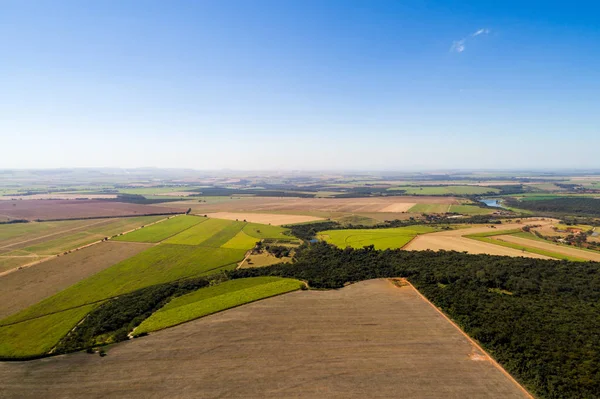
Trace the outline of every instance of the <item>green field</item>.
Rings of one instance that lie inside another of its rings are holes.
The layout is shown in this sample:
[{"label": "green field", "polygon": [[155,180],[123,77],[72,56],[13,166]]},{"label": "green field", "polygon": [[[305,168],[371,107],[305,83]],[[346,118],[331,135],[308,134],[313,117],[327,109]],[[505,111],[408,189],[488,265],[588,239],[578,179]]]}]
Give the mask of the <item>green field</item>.
[{"label": "green field", "polygon": [[423,234],[438,231],[438,229],[427,226],[412,226],[406,227],[383,229],[355,229],[333,230],[324,231],[319,233],[317,237],[341,248],[349,247],[356,248],[360,248],[370,245],[374,245],[376,249],[397,249],[401,248],[419,234]]},{"label": "green field", "polygon": [[277,226],[267,225],[255,223],[248,223],[244,226],[243,230],[247,235],[259,239],[268,239],[289,240],[293,241],[298,240],[294,237],[285,235],[285,234],[289,230],[285,228]]},{"label": "green field", "polygon": [[403,190],[408,195],[469,195],[496,194],[500,192],[500,190],[495,188],[482,186],[468,185],[435,186],[428,186],[399,186],[390,188],[389,191],[398,191]]},{"label": "green field", "polygon": [[240,231],[243,226],[243,222],[236,222],[228,220],[218,219],[213,219],[211,218],[184,231],[169,238],[164,243],[190,245],[200,245],[205,241],[209,239],[229,226],[238,224],[236,233]]},{"label": "green field", "polygon": [[49,351],[88,313],[96,306],[94,305],[85,306],[37,318],[27,321],[7,326],[0,327],[0,357],[5,358],[15,358],[39,355]]},{"label": "green field", "polygon": [[119,237],[113,238],[116,240],[122,241],[155,243],[162,241],[191,227],[199,223],[206,221],[206,218],[184,215],[186,216],[177,216],[163,222],[134,231]]},{"label": "green field", "polygon": [[133,333],[138,334],[150,332],[173,326],[195,319],[244,304],[276,295],[300,289],[303,284],[300,280],[272,277],[258,277],[227,281],[218,285],[202,289],[174,299],[143,322]]},{"label": "green field", "polygon": [[242,231],[241,230],[238,234],[221,246],[222,248],[245,249],[249,249],[253,247],[259,239],[247,235],[247,234]]},{"label": "green field", "polygon": [[93,303],[142,288],[175,280],[213,273],[218,270],[231,269],[235,268],[237,262],[243,260],[246,250],[237,249],[209,248],[181,245],[160,244],[142,252],[72,286],[45,300],[1,321],[0,325],[25,320],[87,304]]}]

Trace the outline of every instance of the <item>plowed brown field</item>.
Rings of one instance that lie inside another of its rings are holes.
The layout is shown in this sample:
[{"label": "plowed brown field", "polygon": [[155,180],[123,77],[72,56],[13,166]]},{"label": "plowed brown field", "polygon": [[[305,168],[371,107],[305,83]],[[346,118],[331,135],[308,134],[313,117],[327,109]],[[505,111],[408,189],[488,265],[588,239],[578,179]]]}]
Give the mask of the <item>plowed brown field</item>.
[{"label": "plowed brown field", "polygon": [[42,397],[85,398],[115,397],[124,398],[361,398],[370,397],[391,398],[526,398],[527,394],[454,326],[421,297],[411,286],[396,287],[387,280],[370,280],[332,291],[299,291],[242,306],[114,346],[105,357],[82,353],[26,362],[0,363],[0,384],[4,398],[38,398]]}]

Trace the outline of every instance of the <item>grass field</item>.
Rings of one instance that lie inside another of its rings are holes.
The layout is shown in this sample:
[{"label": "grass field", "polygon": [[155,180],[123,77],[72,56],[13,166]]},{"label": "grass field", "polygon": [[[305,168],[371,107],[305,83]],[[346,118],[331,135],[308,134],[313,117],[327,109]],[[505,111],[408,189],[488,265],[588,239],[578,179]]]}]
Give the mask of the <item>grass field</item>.
[{"label": "grass field", "polygon": [[249,236],[242,231],[241,231],[232,238],[221,246],[222,248],[245,249],[249,249],[253,247],[259,239]]},{"label": "grass field", "polygon": [[396,249],[401,248],[418,235],[438,231],[438,229],[427,226],[412,226],[386,229],[355,229],[333,230],[324,231],[319,233],[317,237],[341,248],[349,247],[356,248],[360,248],[370,245],[374,245],[376,249]]},{"label": "grass field", "polygon": [[428,213],[426,214],[435,213],[444,213],[449,212],[452,205],[448,204],[417,204],[409,209],[409,212],[414,213]]},{"label": "grass field", "polygon": [[88,313],[96,306],[94,305],[89,305],[53,314],[9,326],[0,327],[0,358],[15,358],[39,355],[49,351]]},{"label": "grass field", "polygon": [[228,220],[208,218],[210,219],[203,219],[203,222],[194,226],[171,237],[164,242],[164,243],[190,245],[199,245],[216,235],[229,226],[239,223],[236,232],[240,231],[243,226],[243,222],[235,222]]},{"label": "grass field", "polygon": [[145,333],[155,331],[176,325],[230,308],[276,295],[300,289],[304,283],[294,279],[285,279],[274,277],[259,277],[228,281],[218,285],[201,289],[195,292],[174,299],[146,320],[135,330],[135,334]]},{"label": "grass field", "polygon": [[254,223],[248,223],[244,226],[243,230],[247,235],[259,239],[271,239],[288,240],[293,241],[298,240],[294,237],[285,235],[285,231],[286,232],[290,230],[277,226],[265,225]]},{"label": "grass field", "polygon": [[481,207],[472,205],[450,205],[450,212],[467,215],[479,215],[490,214],[494,212],[494,209],[486,208]]},{"label": "grass field", "polygon": [[495,194],[500,192],[500,190],[495,188],[482,186],[468,185],[435,186],[428,186],[401,186],[390,188],[389,191],[398,191],[403,190],[408,195],[475,195],[488,194],[492,193]]},{"label": "grass field", "polygon": [[198,276],[224,269],[233,269],[244,256],[246,251],[237,249],[209,248],[181,245],[160,244],[98,273],[21,312],[0,321],[0,325],[16,322],[96,302],[145,287],[180,279]]},{"label": "grass field", "polygon": [[162,241],[183,231],[195,225],[208,220],[200,217],[185,215],[187,216],[178,216],[157,224],[114,238],[116,240],[123,241],[156,243]]}]

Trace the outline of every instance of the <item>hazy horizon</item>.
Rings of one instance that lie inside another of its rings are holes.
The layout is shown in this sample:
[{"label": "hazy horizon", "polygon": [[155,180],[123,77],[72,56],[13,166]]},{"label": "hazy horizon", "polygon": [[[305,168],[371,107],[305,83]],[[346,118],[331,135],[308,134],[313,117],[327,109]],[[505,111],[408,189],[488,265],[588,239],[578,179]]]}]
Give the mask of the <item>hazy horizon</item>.
[{"label": "hazy horizon", "polygon": [[102,167],[135,168],[141,167],[182,168],[208,171],[294,171],[571,170],[599,170],[600,127],[600,32],[596,19],[600,6],[589,2],[561,4],[506,2],[496,4],[432,1],[408,5],[390,1],[271,1],[174,1],[35,2],[7,1],[0,3],[0,131],[3,136],[0,169],[95,168]]}]

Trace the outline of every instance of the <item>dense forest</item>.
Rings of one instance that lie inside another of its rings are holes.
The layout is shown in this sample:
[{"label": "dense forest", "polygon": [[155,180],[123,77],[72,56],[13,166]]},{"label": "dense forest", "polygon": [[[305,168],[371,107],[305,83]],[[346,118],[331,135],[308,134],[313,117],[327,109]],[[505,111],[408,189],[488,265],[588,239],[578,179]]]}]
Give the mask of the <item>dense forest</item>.
[{"label": "dense forest", "polygon": [[505,204],[511,207],[529,210],[541,214],[556,215],[585,216],[600,217],[600,199],[585,197],[561,197],[563,198],[545,199],[525,201],[520,201],[510,198],[505,198]]},{"label": "dense forest", "polygon": [[407,277],[422,293],[451,317],[471,336],[477,340],[513,375],[537,396],[547,398],[600,398],[600,294],[600,263],[586,263],[464,254],[456,252],[430,251],[415,252],[398,250],[375,251],[371,246],[363,249],[338,249],[324,242],[301,246],[296,255],[296,262],[255,269],[239,269],[229,273],[231,278],[271,275],[304,279],[312,288],[339,288],[350,282],[383,277]]}]

